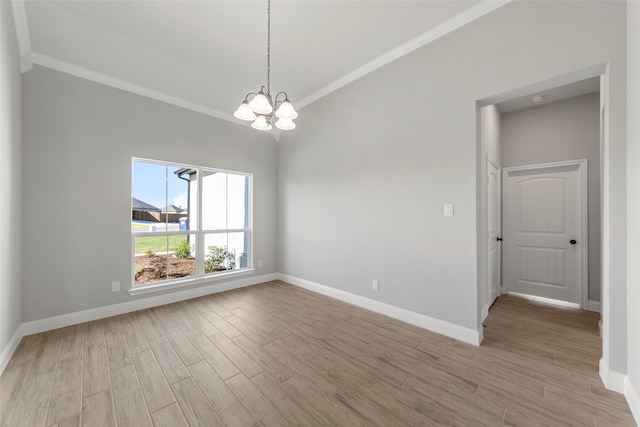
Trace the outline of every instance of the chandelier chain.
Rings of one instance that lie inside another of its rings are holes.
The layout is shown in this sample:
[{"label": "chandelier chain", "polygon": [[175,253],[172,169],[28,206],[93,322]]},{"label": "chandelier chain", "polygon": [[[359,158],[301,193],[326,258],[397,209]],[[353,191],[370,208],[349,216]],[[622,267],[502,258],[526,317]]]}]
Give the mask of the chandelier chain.
[{"label": "chandelier chain", "polygon": [[270,94],[270,26],[271,28],[270,21],[270,6],[271,0],[268,0],[268,14],[267,37],[268,41],[267,46],[267,94]]}]

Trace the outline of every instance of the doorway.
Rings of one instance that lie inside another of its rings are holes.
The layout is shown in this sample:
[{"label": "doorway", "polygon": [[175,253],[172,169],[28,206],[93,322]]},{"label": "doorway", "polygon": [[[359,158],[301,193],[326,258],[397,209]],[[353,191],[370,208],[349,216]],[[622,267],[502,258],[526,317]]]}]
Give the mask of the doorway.
[{"label": "doorway", "polygon": [[[571,238],[589,250],[580,258],[587,269],[583,274],[573,274],[582,285],[582,294],[554,295],[550,299],[570,301],[585,309],[600,311],[602,263],[601,248],[601,197],[602,143],[601,120],[602,70],[595,68],[560,77],[478,101],[478,201],[479,205],[478,224],[478,314],[479,325],[488,313],[488,309],[497,294],[517,292],[505,285],[507,278],[507,265],[513,252],[503,234],[508,221],[504,198],[498,211],[502,213],[501,223],[495,227],[491,207],[496,199],[490,188],[502,185],[499,195],[503,198],[507,183],[502,169],[571,161],[578,159],[587,159],[588,168],[587,173],[587,218],[582,221],[587,230],[579,240]],[[550,277],[534,276],[539,279],[549,280],[550,287],[564,287],[551,282],[567,282]],[[501,183],[493,178],[496,168],[500,171]],[[520,289],[520,293],[534,293],[531,289]],[[501,266],[500,273],[496,274],[495,264]],[[577,244],[571,250],[580,252]]]}]

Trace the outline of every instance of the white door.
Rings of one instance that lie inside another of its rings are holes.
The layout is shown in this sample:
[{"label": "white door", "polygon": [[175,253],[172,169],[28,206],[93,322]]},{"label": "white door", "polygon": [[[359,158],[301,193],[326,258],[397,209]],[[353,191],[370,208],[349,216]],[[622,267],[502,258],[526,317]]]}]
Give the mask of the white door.
[{"label": "white door", "polygon": [[501,217],[500,183],[501,179],[499,165],[488,157],[487,162],[487,196],[488,220],[488,307],[490,307],[501,292]]},{"label": "white door", "polygon": [[504,232],[504,285],[507,291],[574,303],[583,306],[583,295],[586,291],[586,255],[586,160],[522,168],[509,168],[504,171],[505,191],[503,195],[505,208],[503,220]]}]

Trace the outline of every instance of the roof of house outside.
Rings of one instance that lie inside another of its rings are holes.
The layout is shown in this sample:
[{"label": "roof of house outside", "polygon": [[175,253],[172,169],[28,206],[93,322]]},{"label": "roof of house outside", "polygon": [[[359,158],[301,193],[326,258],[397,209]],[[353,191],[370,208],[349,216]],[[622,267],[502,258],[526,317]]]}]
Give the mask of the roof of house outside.
[{"label": "roof of house outside", "polygon": [[162,211],[158,208],[154,206],[140,200],[136,198],[132,197],[132,210],[137,211],[156,212],[160,212]]},{"label": "roof of house outside", "polygon": [[168,214],[175,213],[184,213],[187,211],[186,210],[172,204],[171,204],[161,208],[161,212],[164,213],[170,213]]}]

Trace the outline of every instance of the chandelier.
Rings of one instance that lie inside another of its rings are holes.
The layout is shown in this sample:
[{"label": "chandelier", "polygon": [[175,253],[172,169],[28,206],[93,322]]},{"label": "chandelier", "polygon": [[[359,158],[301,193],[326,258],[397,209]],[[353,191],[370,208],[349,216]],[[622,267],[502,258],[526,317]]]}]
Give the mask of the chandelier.
[{"label": "chandelier", "polygon": [[262,130],[271,130],[274,113],[278,119],[275,123],[276,127],[282,130],[290,130],[295,128],[295,124],[293,121],[298,115],[285,92],[279,92],[272,98],[270,91],[270,8],[271,0],[268,0],[267,15],[268,15],[267,28],[267,86],[262,86],[258,93],[251,93],[247,94],[244,100],[234,113],[235,118],[247,121],[253,121],[251,126],[255,129]]}]

